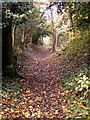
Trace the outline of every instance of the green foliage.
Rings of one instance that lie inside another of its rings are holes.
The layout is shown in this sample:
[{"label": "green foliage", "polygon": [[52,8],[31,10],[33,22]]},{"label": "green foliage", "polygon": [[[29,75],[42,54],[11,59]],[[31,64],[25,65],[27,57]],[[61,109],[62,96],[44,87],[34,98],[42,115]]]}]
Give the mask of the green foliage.
[{"label": "green foliage", "polygon": [[[87,75],[88,69],[89,68],[86,68],[83,70],[80,69],[77,73],[77,74],[73,72],[69,75],[66,75],[65,77],[66,81],[65,79],[65,85],[67,89],[71,89],[72,87],[72,90],[79,91],[88,90],[90,85],[89,79]],[[68,78],[68,76],[69,76],[69,77]],[[67,86],[67,84],[68,84],[68,85]]]},{"label": "green foliage", "polygon": [[72,104],[73,105],[69,108],[68,109],[70,113],[69,117],[72,117],[72,114],[78,113],[78,116],[81,117],[87,117],[85,116],[89,115],[90,109],[89,111],[90,103],[89,97],[90,91],[90,79],[88,73],[89,71],[90,73],[89,68],[90,70],[89,66],[85,65],[87,66],[84,66],[77,71],[78,72],[73,72],[64,76],[63,80],[62,78],[62,83],[63,87],[64,87],[71,92],[69,93],[67,98]]},{"label": "green foliage", "polygon": [[13,72],[13,68],[14,66],[12,64],[6,67],[6,72],[11,73],[12,70]]},{"label": "green foliage", "polygon": [[[37,43],[41,36],[42,37],[49,36],[51,33],[49,29],[50,25],[48,25],[45,18],[41,18],[43,19],[39,18],[39,22],[38,20],[37,23],[35,27],[34,28],[32,39],[32,42],[36,44],[37,44]],[[39,16],[40,18],[40,15]]]},{"label": "green foliage", "polygon": [[32,40],[32,42],[37,44],[38,41],[41,36],[43,36],[41,37],[51,34],[49,33],[51,32],[46,29],[42,27],[37,27],[34,32]]},{"label": "green foliage", "polygon": [[9,25],[9,21],[13,21],[14,24],[18,24],[23,23],[29,20],[27,16],[28,16],[30,10],[34,9],[33,8],[32,4],[27,2],[5,2],[1,5],[3,6],[2,13],[2,26],[5,27],[8,25]]},{"label": "green foliage", "polygon": [[19,80],[17,79],[18,80],[14,79],[11,80],[7,78],[3,78],[2,87],[2,94],[6,95],[7,94],[9,98],[14,98],[14,97],[18,98],[22,92],[22,88],[23,89],[21,85],[19,84]]},{"label": "green foliage", "polygon": [[[33,2],[5,2],[1,5],[3,6],[2,13],[2,24],[3,28],[9,26],[7,25],[15,26],[14,36],[15,40],[14,38],[15,43],[14,47],[15,51],[19,51],[19,50],[23,51],[23,48],[24,50],[27,46],[27,44],[31,42],[32,34],[34,33],[33,37],[36,34],[38,34],[38,33],[35,32],[38,30],[35,30],[37,25],[40,25],[41,24],[40,20],[40,16],[39,9],[35,7],[32,3]],[[44,34],[44,31],[46,35],[46,29],[41,29],[40,27],[39,34],[43,34]],[[24,31],[23,43],[22,40],[23,32],[21,31]],[[36,39],[37,35],[34,37],[35,41]],[[38,37],[39,36],[41,35],[38,35]],[[48,32],[47,33],[48,35]]]},{"label": "green foliage", "polygon": [[90,21],[89,23],[90,19],[90,2],[62,2],[62,8],[61,6],[57,6],[60,7],[57,9],[62,9],[60,10],[61,12],[63,8],[64,10],[65,8],[67,12],[67,9],[69,13],[71,17],[73,23],[73,27],[77,27],[79,29],[87,29],[90,25]]},{"label": "green foliage", "polygon": [[[83,31],[83,35],[81,37],[80,34],[76,34],[76,36],[74,36],[74,40],[69,43],[66,47],[66,50],[65,51],[69,59],[70,58],[71,59],[76,56],[78,57],[83,56],[89,54],[89,34],[87,30],[87,33]],[[81,33],[82,33],[82,32],[81,31]]]},{"label": "green foliage", "polygon": [[80,29],[87,29],[90,25],[89,18],[90,20],[90,2],[80,2],[78,3],[73,3],[73,5],[75,10],[73,14],[73,21],[74,25]]}]

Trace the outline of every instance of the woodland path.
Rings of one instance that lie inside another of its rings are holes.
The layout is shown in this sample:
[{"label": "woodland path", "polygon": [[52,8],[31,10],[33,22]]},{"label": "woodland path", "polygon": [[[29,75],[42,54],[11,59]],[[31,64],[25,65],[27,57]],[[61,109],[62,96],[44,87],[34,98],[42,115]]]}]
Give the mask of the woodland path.
[{"label": "woodland path", "polygon": [[[66,115],[67,110],[65,107],[69,106],[68,105],[65,99],[64,92],[65,92],[60,85],[59,70],[59,62],[60,62],[58,57],[57,57],[56,53],[53,53],[46,49],[42,49],[35,47],[31,48],[28,48],[26,52],[24,53],[23,57],[19,58],[18,62],[19,66],[18,73],[19,71],[20,76],[22,76],[26,79],[21,80],[21,84],[27,88],[29,88],[28,89],[27,93],[24,93],[23,95],[26,101],[26,106],[31,106],[32,110],[34,110],[33,116],[39,117],[42,118],[61,118],[61,120],[63,120]],[[30,98],[32,102],[30,104]]]},{"label": "woodland path", "polygon": [[[63,86],[62,88],[61,76],[62,77],[66,74],[71,72],[73,70],[78,70],[80,65],[81,65],[86,62],[86,57],[85,59],[81,58],[79,59],[75,58],[72,60],[71,61],[66,58],[63,58],[66,56],[58,56],[55,52],[51,52],[49,49],[43,48],[39,48],[35,46],[31,47],[33,48],[27,48],[23,54],[19,56],[18,56],[16,69],[19,76],[19,78],[15,79],[6,79],[6,81],[4,81],[4,86],[3,88],[4,92],[2,95],[2,103],[3,105],[1,114],[3,119],[9,118],[14,118],[14,120],[20,120],[27,119],[40,118],[40,120],[45,120],[53,118],[55,120],[59,119],[60,120],[66,120],[66,116],[67,116],[71,113],[68,113],[68,109],[71,105],[71,104],[67,99],[68,94],[69,96],[70,91],[66,90]],[[77,116],[77,114],[74,114],[73,117]]]}]

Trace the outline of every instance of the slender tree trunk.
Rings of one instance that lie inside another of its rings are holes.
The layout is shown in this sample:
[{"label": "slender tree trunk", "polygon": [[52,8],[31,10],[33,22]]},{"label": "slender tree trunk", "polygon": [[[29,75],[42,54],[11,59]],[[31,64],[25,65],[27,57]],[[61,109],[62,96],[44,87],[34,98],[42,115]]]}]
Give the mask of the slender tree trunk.
[{"label": "slender tree trunk", "polygon": [[25,31],[23,27],[22,31],[21,44],[21,51],[22,49],[22,52],[25,47]]},{"label": "slender tree trunk", "polygon": [[53,31],[53,53],[55,51],[56,47],[56,34],[54,29]]},{"label": "slender tree trunk", "polygon": [[14,24],[12,27],[12,47],[16,46],[15,45],[15,32],[16,26]]},{"label": "slender tree trunk", "polygon": [[67,14],[68,19],[68,23],[69,31],[69,42],[70,42],[72,38],[71,33],[72,35],[72,30],[71,30],[73,25],[72,20],[72,16],[70,12]]},{"label": "slender tree trunk", "polygon": [[51,17],[52,29],[52,34],[53,46],[53,51],[54,53],[55,49],[56,38],[54,26],[53,13],[52,8],[51,10]]},{"label": "slender tree trunk", "polygon": [[72,31],[73,24],[72,15],[72,11],[70,7],[68,11],[69,12],[64,12],[63,10],[63,13],[66,17],[67,15],[68,21],[69,33],[69,43],[71,41],[72,37],[71,35]]},{"label": "slender tree trunk", "polygon": [[25,37],[25,32],[23,28],[22,32],[22,36],[21,41],[23,45]]},{"label": "slender tree trunk", "polygon": [[58,33],[56,33],[56,39],[55,46],[55,50],[58,46]]}]

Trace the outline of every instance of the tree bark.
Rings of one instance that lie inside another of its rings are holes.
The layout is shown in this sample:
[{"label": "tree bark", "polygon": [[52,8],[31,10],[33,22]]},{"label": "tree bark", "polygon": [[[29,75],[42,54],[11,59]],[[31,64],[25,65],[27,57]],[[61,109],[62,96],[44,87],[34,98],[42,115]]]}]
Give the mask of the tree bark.
[{"label": "tree bark", "polygon": [[52,9],[50,9],[51,11],[51,17],[52,29],[52,34],[53,46],[53,53],[55,50],[56,36],[54,27],[54,23],[53,16]]},{"label": "tree bark", "polygon": [[52,34],[53,40],[53,53],[55,51],[56,47],[56,34],[54,29],[53,32],[53,36]]},{"label": "tree bark", "polygon": [[23,28],[22,32],[22,36],[21,40],[22,44],[24,43],[25,39],[25,32]]},{"label": "tree bark", "polygon": [[13,55],[12,40],[12,24],[11,23],[13,22],[10,21],[8,26],[7,26],[4,28],[2,28],[2,68],[3,76],[8,76],[13,77],[13,70],[14,72],[13,67]]},{"label": "tree bark", "polygon": [[58,46],[58,33],[56,33],[56,39],[55,46],[55,50]]},{"label": "tree bark", "polygon": [[15,45],[15,32],[16,26],[14,24],[12,27],[12,47],[16,46]]}]

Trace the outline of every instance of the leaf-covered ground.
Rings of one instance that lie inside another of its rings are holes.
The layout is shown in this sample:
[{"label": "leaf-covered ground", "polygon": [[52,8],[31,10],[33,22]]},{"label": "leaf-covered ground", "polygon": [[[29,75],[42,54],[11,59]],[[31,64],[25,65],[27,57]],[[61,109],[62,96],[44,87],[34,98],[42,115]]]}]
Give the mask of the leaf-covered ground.
[{"label": "leaf-covered ground", "polygon": [[[84,64],[82,63],[85,61],[81,60],[78,63],[76,57],[73,63],[71,61],[65,60],[63,62],[63,59],[57,56],[57,54],[45,49],[38,48],[34,46],[35,47],[29,48],[27,49],[22,56],[19,56],[17,62],[17,67],[16,67],[18,74],[21,77],[13,80],[8,79],[3,81],[2,103],[2,108],[1,117],[4,119],[9,118],[13,119],[16,118],[21,120],[22,119],[30,118],[28,119],[38,118],[45,119],[49,118],[58,119],[58,118],[62,120],[66,119],[66,117],[69,114],[68,109],[71,105],[71,104],[66,98],[68,95],[70,91],[67,90],[62,87],[60,80],[60,78],[71,71],[72,69],[77,70],[80,64]],[[73,117],[77,116],[77,112],[76,114],[73,114]]]}]

